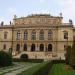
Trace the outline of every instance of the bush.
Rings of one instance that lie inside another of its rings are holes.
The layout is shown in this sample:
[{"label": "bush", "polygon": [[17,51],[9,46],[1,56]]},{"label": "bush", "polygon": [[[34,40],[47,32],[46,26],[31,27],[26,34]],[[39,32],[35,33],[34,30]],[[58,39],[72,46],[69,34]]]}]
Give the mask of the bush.
[{"label": "bush", "polygon": [[10,54],[3,51],[0,51],[0,67],[10,66],[12,63],[12,58]]},{"label": "bush", "polygon": [[25,61],[25,59],[13,58],[13,61],[16,62],[29,62],[36,63],[40,63],[44,61],[44,59],[26,59]]},{"label": "bush", "polygon": [[52,67],[53,63],[49,61],[45,61],[45,62],[40,63],[35,66],[30,68],[28,70],[21,72],[23,73],[17,74],[20,75],[48,75],[49,72]]},{"label": "bush", "polygon": [[70,58],[71,50],[71,46],[67,46],[66,51],[65,60],[66,58],[66,64],[69,64],[70,62]]},{"label": "bush", "polygon": [[49,61],[45,61],[47,62],[43,62],[39,67],[38,70],[37,70],[32,74],[35,75],[48,75],[50,70],[51,70],[51,69],[53,65],[53,63]]},{"label": "bush", "polygon": [[20,58],[21,59],[28,59],[28,55],[26,54],[22,54]]},{"label": "bush", "polygon": [[75,69],[75,39],[74,39],[71,51],[70,56],[70,65],[74,67]]}]

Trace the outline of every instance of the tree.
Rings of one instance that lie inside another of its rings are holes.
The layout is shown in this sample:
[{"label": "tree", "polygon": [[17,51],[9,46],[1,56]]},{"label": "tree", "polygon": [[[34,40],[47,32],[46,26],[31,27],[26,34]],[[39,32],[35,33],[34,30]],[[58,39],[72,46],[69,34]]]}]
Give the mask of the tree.
[{"label": "tree", "polygon": [[9,53],[11,56],[12,58],[12,48],[9,48]]},{"label": "tree", "polygon": [[9,53],[2,51],[0,51],[0,67],[3,67],[12,65],[12,59]]},{"label": "tree", "polygon": [[75,69],[75,41],[74,39],[73,43],[70,56],[70,65],[74,67]]},{"label": "tree", "polygon": [[66,55],[65,56],[66,64],[69,64],[70,60],[70,56],[71,50],[71,46],[67,46],[66,49]]}]

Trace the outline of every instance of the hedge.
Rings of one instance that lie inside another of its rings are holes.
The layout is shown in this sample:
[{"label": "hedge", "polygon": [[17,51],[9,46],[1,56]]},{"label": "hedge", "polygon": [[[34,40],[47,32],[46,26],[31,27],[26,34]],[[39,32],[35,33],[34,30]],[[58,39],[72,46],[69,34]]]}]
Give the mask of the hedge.
[{"label": "hedge", "polygon": [[10,54],[6,52],[2,51],[0,51],[0,67],[3,67],[12,65],[12,58]]},{"label": "hedge", "polygon": [[13,61],[16,62],[31,62],[36,63],[40,63],[44,61],[44,59],[25,59],[13,58]]},{"label": "hedge", "polygon": [[49,71],[52,66],[52,62],[48,61],[44,61],[46,62],[43,62],[27,70],[17,75],[48,75]]}]

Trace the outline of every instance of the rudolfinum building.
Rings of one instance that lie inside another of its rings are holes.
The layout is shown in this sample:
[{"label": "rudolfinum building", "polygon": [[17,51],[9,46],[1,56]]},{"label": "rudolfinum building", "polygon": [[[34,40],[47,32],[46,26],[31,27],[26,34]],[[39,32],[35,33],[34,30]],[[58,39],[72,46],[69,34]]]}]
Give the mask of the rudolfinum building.
[{"label": "rudolfinum building", "polygon": [[0,50],[8,51],[10,47],[11,48],[13,49],[13,56],[14,58],[18,58],[22,55],[20,54],[28,54],[28,57],[34,59],[60,59],[60,58],[64,59],[66,50],[65,49],[67,45],[71,45],[72,47],[73,38],[75,34],[75,29],[73,25],[72,20],[68,20],[70,21],[68,23],[64,23],[63,20],[62,14],[61,12],[59,16],[52,16],[49,14],[37,14],[29,15],[25,17],[18,17],[15,15],[13,19],[13,23],[9,22],[11,23],[8,25],[4,25],[2,21],[0,27]]}]

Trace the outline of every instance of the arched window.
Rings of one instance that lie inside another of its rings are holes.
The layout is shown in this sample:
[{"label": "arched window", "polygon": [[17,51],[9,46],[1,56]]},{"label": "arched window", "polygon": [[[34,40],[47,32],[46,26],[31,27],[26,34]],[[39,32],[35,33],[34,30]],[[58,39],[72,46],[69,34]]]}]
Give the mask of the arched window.
[{"label": "arched window", "polygon": [[31,51],[35,51],[35,44],[32,44],[31,47]]},{"label": "arched window", "polygon": [[40,51],[44,51],[44,44],[40,44]]},{"label": "arched window", "polygon": [[20,51],[20,44],[17,44],[16,47],[16,51]]},{"label": "arched window", "polygon": [[21,34],[19,30],[17,33],[17,39],[19,40],[21,38]]},{"label": "arched window", "polygon": [[6,44],[4,44],[3,47],[4,51],[6,48]]},{"label": "arched window", "polygon": [[48,51],[52,51],[52,44],[48,44]]},{"label": "arched window", "polygon": [[64,39],[68,39],[68,32],[66,31],[64,31]]},{"label": "arched window", "polygon": [[28,32],[26,30],[24,33],[24,40],[27,40],[28,38]]},{"label": "arched window", "polygon": [[42,30],[41,29],[39,39],[42,40],[44,40],[44,31]]},{"label": "arched window", "polygon": [[24,44],[24,51],[27,51],[27,44]]},{"label": "arched window", "polygon": [[36,40],[36,32],[34,31],[32,31],[31,38],[32,40]]},{"label": "arched window", "polygon": [[53,33],[50,29],[50,31],[48,31],[48,40],[52,40],[53,38]]}]

